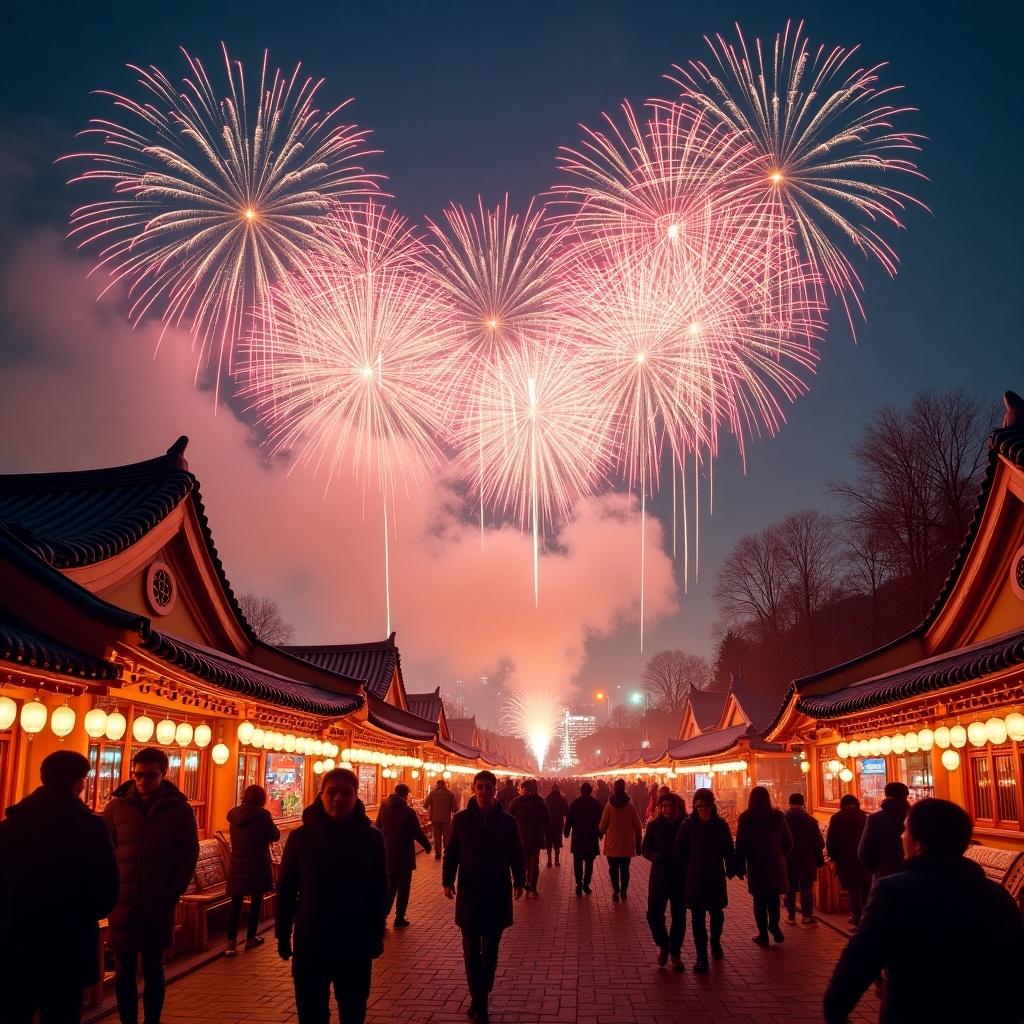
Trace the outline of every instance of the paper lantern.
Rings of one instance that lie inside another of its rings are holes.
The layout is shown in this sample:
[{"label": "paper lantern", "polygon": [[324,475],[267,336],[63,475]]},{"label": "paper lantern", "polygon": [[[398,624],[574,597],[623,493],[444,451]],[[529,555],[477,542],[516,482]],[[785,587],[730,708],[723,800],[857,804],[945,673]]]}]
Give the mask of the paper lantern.
[{"label": "paper lantern", "polygon": [[140,743],[147,743],[153,736],[155,729],[155,724],[152,718],[146,715],[141,715],[133,720],[132,727],[132,733],[134,740]]},{"label": "paper lantern", "polygon": [[839,760],[831,760],[828,764],[828,770],[834,774],[840,772],[843,766]]},{"label": "paper lantern", "polygon": [[333,771],[336,767],[334,759],[327,758],[323,763],[323,768],[325,772]]},{"label": "paper lantern", "polygon": [[969,724],[967,728],[967,735],[968,739],[973,746],[980,747],[985,745],[988,741],[985,725],[980,722],[976,721]]},{"label": "paper lantern", "polygon": [[350,760],[352,756],[353,752],[351,748],[346,748],[341,752],[343,760]]},{"label": "paper lantern", "polygon": [[339,763],[338,767],[347,770],[351,771],[353,766],[351,762],[343,760]]},{"label": "paper lantern", "polygon": [[325,752],[332,758],[336,758],[339,753],[339,747],[333,742],[325,745]]},{"label": "paper lantern", "polygon": [[296,751],[296,747],[297,739],[294,735],[289,733],[284,736],[283,748],[285,752],[292,753]]},{"label": "paper lantern", "polygon": [[448,779],[452,778],[452,773],[450,770],[446,770],[441,774],[443,774],[443,778]]},{"label": "paper lantern", "polygon": [[106,731],[107,713],[103,708],[94,708],[85,714],[83,721],[83,727],[88,736],[92,738],[97,739],[104,736]]},{"label": "paper lantern", "polygon": [[118,741],[124,736],[127,729],[127,718],[116,709],[114,712],[108,715],[106,722],[105,735],[107,739],[114,742]]},{"label": "paper lantern", "polygon": [[157,743],[163,746],[169,746],[174,742],[176,731],[176,725],[171,719],[163,719],[156,726],[155,732]]},{"label": "paper lantern", "polygon": [[892,753],[896,755],[902,755],[906,750],[906,746],[905,737],[901,734],[896,733],[892,738]]},{"label": "paper lantern", "polygon": [[322,761],[314,761],[312,768],[315,775],[322,775],[324,771],[324,767]]},{"label": "paper lantern", "polygon": [[849,745],[846,741],[842,741],[837,744],[836,752],[839,759],[844,760],[850,756],[849,749]]},{"label": "paper lantern", "polygon": [[250,745],[257,748],[262,748],[265,738],[265,731],[258,727],[254,729],[251,739]]},{"label": "paper lantern", "polygon": [[212,729],[207,723],[201,723],[195,727],[194,734],[194,741],[197,747],[204,748],[208,746],[212,739]]},{"label": "paper lantern", "polygon": [[220,742],[215,744],[211,751],[211,757],[216,765],[221,765],[225,764],[229,757],[230,753],[229,749],[224,743]]},{"label": "paper lantern", "polygon": [[[411,773],[413,779],[418,779],[420,776],[420,770],[413,769]],[[346,765],[343,761],[343,767]]]},{"label": "paper lantern", "polygon": [[849,783],[853,778],[853,772],[848,768],[843,768],[840,773],[840,779],[844,782]]},{"label": "paper lantern", "polygon": [[934,745],[940,749],[947,749],[950,745],[950,728],[941,726],[934,730],[933,736]]},{"label": "paper lantern", "polygon": [[800,761],[800,768],[801,772],[805,774],[810,771],[810,762],[806,761]]},{"label": "paper lantern", "polygon": [[947,749],[942,751],[941,760],[942,764],[945,769],[950,772],[957,770],[960,765],[960,755],[957,750],[951,749]]},{"label": "paper lantern", "polygon": [[324,752],[324,748],[323,741],[319,739],[315,739],[313,745],[313,752],[315,756],[320,757]]},{"label": "paper lantern", "polygon": [[1006,742],[1008,731],[1002,718],[993,717],[985,722],[985,729],[987,738],[990,743],[997,746]]},{"label": "paper lantern", "polygon": [[871,753],[870,743],[867,739],[858,741],[858,751],[861,758],[869,757]]},{"label": "paper lantern", "polygon": [[892,751],[892,738],[888,736],[881,736],[879,742],[881,756],[888,756]]},{"label": "paper lantern", "polygon": [[76,722],[76,712],[66,704],[65,704],[53,710],[50,721],[51,730],[57,737],[62,739],[69,735],[73,730]]},{"label": "paper lantern", "polygon": [[959,749],[964,747],[967,742],[967,730],[961,725],[958,724],[950,729],[950,742],[952,747]]},{"label": "paper lantern", "polygon": [[285,736],[279,732],[275,732],[272,736],[272,749],[275,751],[280,751],[284,749]]},{"label": "paper lantern", "polygon": [[9,729],[13,724],[17,717],[18,710],[16,704],[11,698],[4,695],[0,695],[0,732]]},{"label": "paper lantern", "polygon": [[32,735],[40,733],[46,724],[48,713],[47,708],[36,697],[33,700],[24,704],[21,709],[19,721],[22,729]]},{"label": "paper lantern", "polygon": [[907,753],[916,753],[919,749],[919,742],[917,732],[907,732],[904,736],[905,745]]},{"label": "paper lantern", "polygon": [[177,725],[175,733],[175,740],[178,746],[185,747],[191,743],[194,735],[194,727],[189,722],[183,722]]},{"label": "paper lantern", "polygon": [[252,722],[248,720],[244,720],[238,726],[236,735],[239,743],[247,746],[253,743],[256,728]]},{"label": "paper lantern", "polygon": [[1024,741],[1024,715],[1015,712],[1008,715],[1004,720],[1008,737],[1015,742],[1020,742]]},{"label": "paper lantern", "polygon": [[881,753],[881,745],[878,737],[872,737],[869,741],[869,752],[872,757],[878,757]]}]

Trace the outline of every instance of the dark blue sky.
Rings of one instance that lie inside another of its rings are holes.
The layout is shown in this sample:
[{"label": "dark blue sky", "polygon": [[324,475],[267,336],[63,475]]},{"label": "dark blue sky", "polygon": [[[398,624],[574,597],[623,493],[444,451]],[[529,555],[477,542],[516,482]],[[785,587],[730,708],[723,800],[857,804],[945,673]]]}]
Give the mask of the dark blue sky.
[{"label": "dark blue sky", "polygon": [[[748,36],[772,37],[789,17],[805,19],[811,39],[829,44],[862,44],[864,62],[891,61],[888,81],[906,84],[905,100],[921,111],[908,125],[930,137],[919,163],[930,179],[919,191],[933,213],[909,212],[907,233],[894,241],[903,263],[895,282],[871,267],[865,272],[867,320],[855,346],[841,325],[831,333],[811,394],[798,403],[780,437],[752,444],[746,477],[730,453],[716,466],[716,515],[704,528],[706,579],[741,533],[798,508],[826,502],[825,482],[848,471],[847,450],[873,405],[904,401],[923,385],[943,389],[959,385],[994,404],[1005,387],[1024,388],[1024,364],[1019,331],[1022,269],[1020,64],[1021,4],[1007,2],[705,3],[677,0],[485,2],[187,3],[19,5],[5,15],[0,84],[0,185],[10,176],[12,164],[30,163],[32,184],[0,217],[4,249],[34,221],[62,225],[72,201],[50,161],[70,148],[74,131],[108,109],[92,88],[132,89],[125,62],[152,63],[179,77],[178,44],[215,65],[220,40],[249,64],[268,46],[275,63],[289,67],[300,58],[310,74],[326,76],[325,101],[354,96],[353,119],[372,129],[398,206],[413,219],[436,213],[450,200],[498,199],[507,190],[518,205],[553,182],[557,146],[577,141],[577,122],[593,123],[622,100],[672,94],[660,77],[673,63],[706,56],[702,35],[742,25]],[[713,611],[705,586],[683,601],[681,616],[657,630],[651,643],[708,648]],[[597,645],[585,674],[594,680],[634,673],[639,665],[632,630]]]}]

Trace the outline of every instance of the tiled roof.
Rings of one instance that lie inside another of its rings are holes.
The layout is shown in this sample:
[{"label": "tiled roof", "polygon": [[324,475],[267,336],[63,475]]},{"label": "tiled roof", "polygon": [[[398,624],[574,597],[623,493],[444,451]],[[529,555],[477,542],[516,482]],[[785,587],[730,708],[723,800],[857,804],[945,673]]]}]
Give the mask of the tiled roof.
[{"label": "tiled roof", "polygon": [[748,734],[748,726],[741,724],[726,729],[705,733],[688,740],[671,744],[667,752],[669,757],[675,760],[685,760],[701,757],[707,757],[721,753],[731,748]]},{"label": "tiled roof", "polygon": [[691,687],[688,694],[688,699],[699,727],[704,729],[714,725],[719,721],[725,704],[726,692],[702,690]]},{"label": "tiled roof", "polygon": [[424,694],[416,694],[410,693],[406,695],[409,709],[412,713],[435,723],[439,721],[443,706],[443,702],[438,689],[432,692]]},{"label": "tiled roof", "polygon": [[920,695],[991,674],[1024,662],[1024,629],[947,654],[920,661],[900,669],[885,673],[843,688],[830,694],[797,696],[797,710],[816,718],[826,718],[858,711]]},{"label": "tiled roof", "polygon": [[755,730],[762,732],[776,717],[784,700],[784,694],[773,694],[752,690],[742,677],[734,675],[730,684],[730,688]]},{"label": "tiled roof", "polygon": [[469,760],[474,760],[480,757],[481,753],[477,748],[452,740],[447,740],[439,738],[437,742],[439,747],[459,757]]},{"label": "tiled roof", "polygon": [[246,698],[264,700],[312,714],[330,717],[342,716],[360,708],[361,698],[321,688],[290,678],[173,635],[152,630],[141,645],[159,658]]},{"label": "tiled roof", "polygon": [[120,667],[112,662],[83,653],[8,619],[2,619],[0,623],[0,660],[30,667],[43,669],[56,673],[86,679],[114,680],[120,676]]},{"label": "tiled roof", "polygon": [[385,640],[367,643],[306,646],[285,646],[284,650],[312,664],[340,675],[364,681],[368,692],[381,699],[385,698],[396,670],[401,674],[399,651],[393,633]]},{"label": "tiled roof", "polygon": [[406,739],[423,740],[430,740],[435,737],[438,723],[428,721],[410,712],[390,704],[370,693],[368,697],[368,721],[377,727]]},{"label": "tiled roof", "polygon": [[447,723],[450,735],[458,742],[468,745],[472,745],[473,735],[477,729],[475,715],[469,718],[457,719],[448,719]]}]

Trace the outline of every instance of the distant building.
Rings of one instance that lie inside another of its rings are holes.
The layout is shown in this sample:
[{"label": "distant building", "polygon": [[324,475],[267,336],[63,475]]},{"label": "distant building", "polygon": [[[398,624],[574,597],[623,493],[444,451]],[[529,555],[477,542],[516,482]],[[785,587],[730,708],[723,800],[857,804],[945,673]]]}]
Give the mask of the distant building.
[{"label": "distant building", "polygon": [[561,751],[558,764],[560,768],[576,767],[579,763],[579,758],[577,752],[577,742],[597,731],[597,715],[572,713],[568,710],[564,713],[561,728]]}]

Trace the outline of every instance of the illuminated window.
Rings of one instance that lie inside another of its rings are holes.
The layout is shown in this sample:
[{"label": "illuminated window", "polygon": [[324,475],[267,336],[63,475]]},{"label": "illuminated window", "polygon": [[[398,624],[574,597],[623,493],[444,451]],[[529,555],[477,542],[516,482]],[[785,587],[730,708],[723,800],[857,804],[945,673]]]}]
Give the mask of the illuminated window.
[{"label": "illuminated window", "polygon": [[300,817],[305,804],[304,778],[305,756],[292,753],[267,753],[265,757],[264,784],[267,794],[267,808],[275,819],[284,819]]},{"label": "illuminated window", "polygon": [[887,782],[887,771],[885,757],[855,758],[855,770],[857,778],[861,807],[866,813],[870,813],[878,809],[884,797],[884,789]]},{"label": "illuminated window", "polygon": [[832,761],[837,760],[837,750],[836,745],[817,747],[817,762],[822,804],[832,804],[838,806],[843,793],[843,785],[838,771],[834,771],[829,766]]},{"label": "illuminated window", "polygon": [[373,765],[359,765],[357,770],[359,782],[358,796],[365,806],[375,805],[378,801],[377,790],[377,767]]},{"label": "illuminated window", "polygon": [[934,781],[931,765],[931,755],[926,752],[907,753],[899,757],[897,762],[899,779],[907,785],[910,791],[909,797],[912,802],[935,796]]},{"label": "illuminated window", "polygon": [[240,753],[238,757],[236,785],[236,803],[240,803],[245,789],[252,785],[262,785],[263,779],[260,769],[261,754],[245,753]]},{"label": "illuminated window", "polygon": [[992,781],[990,760],[987,751],[977,755],[972,754],[969,759],[971,768],[971,789],[976,819],[992,820]]},{"label": "illuminated window", "polygon": [[86,781],[86,787],[83,797],[86,804],[97,812],[102,812],[112,797],[114,791],[120,784],[122,780],[123,744],[119,743],[94,742],[89,745],[88,757],[91,769]]}]

